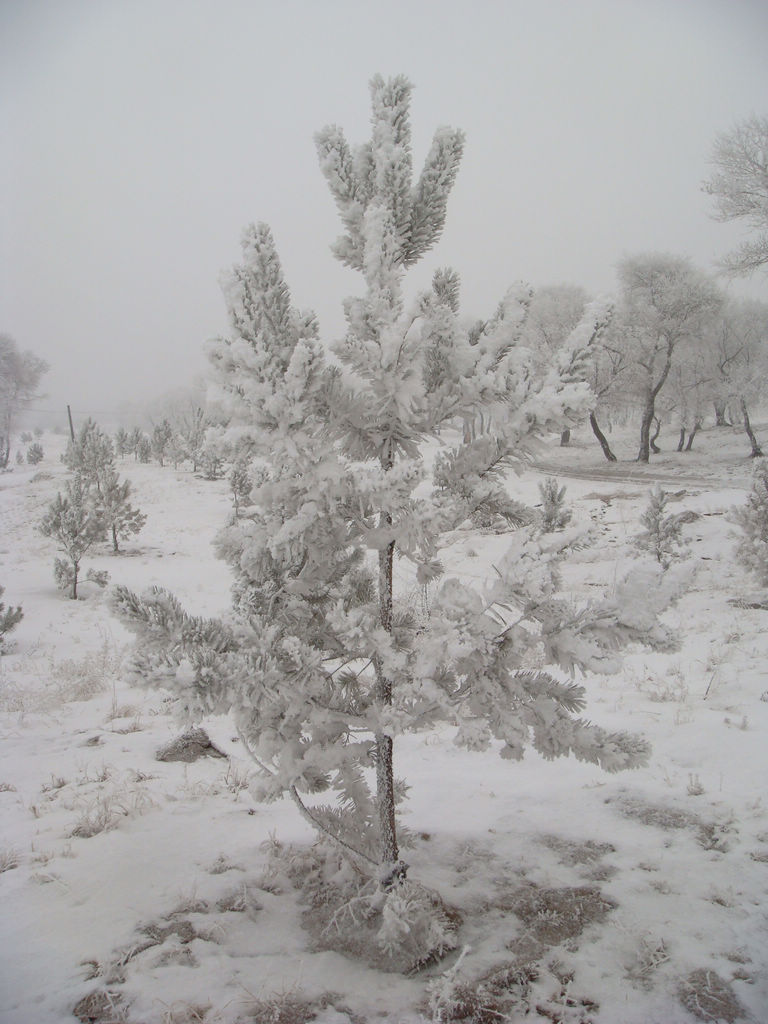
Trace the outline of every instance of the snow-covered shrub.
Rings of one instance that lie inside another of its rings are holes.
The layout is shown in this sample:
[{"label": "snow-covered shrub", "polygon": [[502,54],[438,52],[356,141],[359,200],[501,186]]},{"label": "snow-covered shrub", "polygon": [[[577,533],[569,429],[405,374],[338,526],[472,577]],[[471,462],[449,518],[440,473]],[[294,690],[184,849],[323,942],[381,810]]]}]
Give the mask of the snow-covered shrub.
[{"label": "snow-covered shrub", "polygon": [[566,486],[559,487],[557,479],[548,476],[543,482],[538,485],[542,501],[541,516],[541,529],[545,534],[561,530],[571,521],[572,512],[565,507]]},{"label": "snow-covered shrub", "polygon": [[409,970],[419,969],[431,962],[441,959],[457,945],[458,915],[448,909],[436,893],[409,879],[404,879],[402,883],[387,890],[381,909],[381,924],[377,936],[377,942],[383,951],[390,956],[406,957],[410,962]]},{"label": "snow-covered shrub", "polygon": [[685,557],[685,541],[682,536],[683,520],[679,514],[664,514],[670,496],[657,483],[649,492],[649,503],[641,517],[641,522],[644,528],[634,539],[635,546],[642,551],[650,553],[659,564],[665,569],[669,568],[673,560]]},{"label": "snow-covered shrub", "polygon": [[[12,606],[7,607],[1,599],[0,601],[0,653],[2,652],[4,643],[7,636],[23,618],[23,612],[21,606],[12,607]],[[4,588],[0,585],[0,599],[4,593]]]},{"label": "snow-covered shrub", "polygon": [[29,465],[38,465],[44,458],[44,452],[42,446],[37,442],[30,445],[26,453],[26,460]]},{"label": "snow-covered shrub", "polygon": [[757,578],[761,586],[768,587],[768,463],[762,461],[756,464],[752,486],[744,506],[734,508],[731,513],[731,518],[740,528],[741,532],[736,549],[736,559]]},{"label": "snow-covered shrub", "polygon": [[470,980],[463,978],[461,972],[462,962],[468,950],[464,949],[455,964],[447,971],[433,979],[427,985],[428,998],[426,1008],[431,1024],[453,1024],[460,1021],[466,1024],[490,1024],[497,1021],[513,1021],[527,1016],[531,1009],[531,984],[538,979],[538,971],[533,964],[516,964],[500,965],[490,970],[482,977]]},{"label": "snow-covered shrub", "polygon": [[[265,468],[253,492],[254,513],[228,523],[216,543],[235,574],[232,624],[189,616],[170,593],[158,587],[140,596],[117,587],[113,606],[142,639],[131,667],[135,680],[174,690],[191,718],[231,712],[244,748],[260,771],[262,799],[289,796],[312,826],[388,893],[404,885],[406,868],[399,859],[393,743],[407,731],[453,723],[457,745],[487,752],[497,740],[502,758],[520,760],[529,744],[545,758],[571,755],[615,771],[643,764],[650,750],[644,739],[606,731],[580,718],[586,695],[571,674],[619,669],[619,650],[629,642],[666,642],[668,635],[657,622],[659,588],[648,588],[648,580],[621,582],[612,594],[579,609],[559,594],[561,564],[582,540],[579,530],[542,535],[532,519],[511,534],[509,548],[485,586],[475,586],[449,572],[455,531],[483,509],[524,523],[523,507],[507,495],[504,473],[523,467],[540,434],[568,426],[589,413],[593,400],[586,379],[592,344],[606,322],[607,304],[593,303],[543,373],[520,337],[531,295],[527,288],[511,288],[491,318],[468,331],[458,311],[458,275],[438,270],[429,291],[406,304],[402,275],[439,239],[463,144],[461,132],[438,129],[419,180],[412,182],[408,81],[372,80],[373,140],[353,151],[335,126],[316,136],[319,159],[347,232],[333,247],[338,259],[364,275],[365,295],[346,300],[347,335],[327,361],[314,315],[294,307],[269,227],[252,225],[243,235],[243,259],[224,283],[231,332],[209,344],[218,398],[229,421],[219,438]],[[439,580],[429,617],[414,617],[394,585],[394,556],[411,563],[417,586]],[[435,460],[423,439],[435,437],[442,450]]]}]

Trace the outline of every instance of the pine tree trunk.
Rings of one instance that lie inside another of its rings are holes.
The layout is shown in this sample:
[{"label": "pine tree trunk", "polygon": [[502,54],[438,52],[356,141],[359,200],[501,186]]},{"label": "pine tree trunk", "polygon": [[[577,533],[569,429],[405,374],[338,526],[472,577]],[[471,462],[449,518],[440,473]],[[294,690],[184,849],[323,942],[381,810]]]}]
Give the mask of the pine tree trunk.
[{"label": "pine tree trunk", "polygon": [[77,598],[77,590],[79,567],[79,561],[73,560],[73,571],[72,588],[71,599],[76,600]]},{"label": "pine tree trunk", "polygon": [[[396,828],[392,737],[378,731],[375,735],[376,756],[377,807],[378,811],[380,861],[384,877],[390,880],[397,867],[399,856]],[[387,633],[391,633],[393,604],[393,574],[394,542],[390,542],[379,554],[379,596],[381,625]],[[380,708],[392,705],[392,681],[385,675],[380,659],[376,658],[374,662],[376,677],[376,704]],[[382,513],[380,526],[391,524],[391,515]]]},{"label": "pine tree trunk", "polygon": [[113,546],[113,553],[117,554],[119,552],[118,545],[116,526],[112,523],[111,530]]},{"label": "pine tree trunk", "polygon": [[677,448],[677,452],[683,451],[684,446],[685,442],[686,432],[686,428],[681,426],[680,430],[680,434]]},{"label": "pine tree trunk", "polygon": [[612,462],[616,462],[617,458],[611,449],[607,439],[599,426],[595,413],[591,412],[589,417],[592,430],[598,441],[607,460]]},{"label": "pine tree trunk", "polygon": [[[375,751],[379,837],[379,858],[382,871],[382,886],[387,887],[398,877],[404,877],[406,867],[400,864],[396,825],[393,759],[393,738],[380,731],[375,734],[376,753]],[[379,604],[381,625],[388,635],[392,633],[393,611],[393,568],[395,541],[390,541],[379,553]],[[373,661],[376,679],[375,700],[378,710],[392,705],[393,699],[392,682],[385,673],[380,658],[376,657]],[[381,457],[382,468],[387,472],[394,467],[394,457],[390,448]],[[382,511],[379,522],[380,529],[392,526],[392,516]]]},{"label": "pine tree trunk", "polygon": [[744,429],[751,443],[751,457],[762,457],[763,453],[752,428],[745,400],[741,397],[740,402],[740,406],[743,418]]},{"label": "pine tree trunk", "polygon": [[571,432],[570,428],[565,428],[561,433],[560,446],[562,447],[569,446],[571,437]]}]

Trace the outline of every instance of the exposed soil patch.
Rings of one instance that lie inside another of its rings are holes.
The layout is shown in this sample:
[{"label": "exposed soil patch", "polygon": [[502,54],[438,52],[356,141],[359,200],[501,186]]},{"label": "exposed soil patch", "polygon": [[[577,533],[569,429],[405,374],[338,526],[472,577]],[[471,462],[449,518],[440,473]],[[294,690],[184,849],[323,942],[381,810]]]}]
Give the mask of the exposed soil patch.
[{"label": "exposed soil patch", "polygon": [[678,990],[681,1004],[700,1021],[713,1022],[725,1021],[729,1024],[747,1018],[747,1012],[740,1002],[731,985],[712,970],[698,969],[689,974]]},{"label": "exposed soil patch", "polygon": [[508,902],[509,909],[525,923],[534,939],[548,945],[555,945],[578,936],[590,924],[602,921],[609,912],[617,906],[616,902],[604,896],[598,888],[589,886],[546,889],[528,885],[512,894]]},{"label": "exposed soil patch", "polygon": [[638,799],[625,799],[619,803],[620,812],[625,816],[665,830],[690,830],[695,832],[698,844],[705,850],[724,853],[729,849],[724,837],[730,830],[728,826],[711,822],[704,822],[696,815],[686,810],[665,805],[650,804]]},{"label": "exposed soil patch", "polygon": [[564,839],[555,835],[545,835],[539,838],[542,843],[556,853],[561,864],[574,866],[579,865],[593,865],[607,854],[616,852],[616,848],[611,843],[599,843],[589,840],[582,842],[576,842]]},{"label": "exposed soil patch", "polygon": [[619,805],[620,812],[626,817],[666,830],[694,829],[700,827],[702,823],[695,814],[675,807],[647,803],[639,799],[623,799]]},{"label": "exposed soil patch", "polygon": [[171,936],[175,936],[181,944],[187,944],[200,936],[190,921],[185,919],[181,919],[165,926],[158,924],[152,924],[143,929],[144,934],[156,944],[160,944]]}]

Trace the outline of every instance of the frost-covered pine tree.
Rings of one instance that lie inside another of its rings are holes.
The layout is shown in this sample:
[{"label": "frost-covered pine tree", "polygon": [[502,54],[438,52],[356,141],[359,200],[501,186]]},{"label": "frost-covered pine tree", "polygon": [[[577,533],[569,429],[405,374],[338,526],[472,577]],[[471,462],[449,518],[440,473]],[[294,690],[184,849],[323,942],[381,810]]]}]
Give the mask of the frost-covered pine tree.
[{"label": "frost-covered pine tree", "polygon": [[[76,492],[81,485],[84,489],[83,501],[91,506],[94,521],[101,523],[102,532],[110,537],[114,554],[119,553],[118,538],[125,538],[140,531],[146,522],[146,516],[130,504],[131,483],[126,480],[121,482],[115,467],[115,444],[90,417],[82,426],[75,441],[69,443],[64,461],[77,477],[73,487]],[[130,442],[128,434],[124,430],[115,437],[118,450],[128,451]]]},{"label": "frost-covered pine tree", "polygon": [[173,437],[173,429],[167,418],[162,423],[155,426],[153,432],[151,440],[152,452],[162,468],[168,448]]},{"label": "frost-covered pine tree", "polygon": [[75,440],[69,442],[63,461],[73,473],[80,475],[84,484],[98,488],[100,475],[114,463],[114,447],[111,439],[98,425],[95,421],[89,418],[82,426]]},{"label": "frost-covered pine tree", "polygon": [[[223,282],[231,330],[209,348],[217,394],[229,418],[220,440],[250,458],[253,508],[226,526],[216,543],[235,573],[234,611],[229,623],[193,618],[165,591],[156,589],[139,597],[119,587],[114,605],[142,638],[134,675],[174,690],[191,716],[229,712],[262,776],[261,796],[269,800],[288,794],[311,823],[391,888],[406,874],[399,855],[395,808],[402,789],[394,775],[394,740],[406,731],[454,723],[456,743],[481,751],[496,744],[503,758],[520,759],[529,744],[547,758],[570,754],[613,771],[642,764],[649,750],[643,739],[606,732],[578,717],[586,701],[572,673],[618,669],[617,650],[628,641],[667,642],[655,615],[669,595],[651,585],[650,576],[623,582],[605,599],[582,609],[558,595],[560,564],[579,537],[578,531],[541,536],[532,513],[508,495],[505,473],[522,466],[542,433],[571,425],[588,414],[593,398],[586,384],[590,347],[607,318],[605,304],[591,304],[544,375],[520,339],[530,294],[525,288],[510,288],[493,316],[467,333],[459,316],[459,280],[454,271],[437,271],[429,291],[408,302],[403,293],[404,274],[438,242],[463,146],[462,133],[445,127],[437,131],[420,175],[413,180],[407,80],[372,80],[372,136],[354,149],[336,126],[315,137],[321,165],[345,229],[333,253],[363,277],[364,294],[344,301],[347,331],[327,362],[314,315],[294,307],[268,226],[248,227],[242,239],[242,261]],[[457,528],[485,509],[518,527],[486,587],[468,585],[450,572],[450,544]],[[394,585],[394,559],[410,566],[415,582],[436,587],[430,616],[419,618]]]},{"label": "frost-covered pine tree", "polygon": [[[66,555],[66,559],[55,558],[54,574],[58,588],[68,592],[71,599],[77,599],[82,558],[92,546],[104,537],[104,521],[89,499],[89,487],[81,474],[76,473],[66,482],[65,493],[59,492],[41,521],[39,529],[42,534],[55,540],[60,551]],[[90,570],[86,578],[100,586],[106,585],[107,574]]]},{"label": "frost-covered pine tree", "polygon": [[132,451],[130,434],[123,426],[119,427],[114,436],[114,443],[116,452],[119,457],[124,457]]},{"label": "frost-covered pine tree", "polygon": [[228,477],[235,519],[239,516],[242,510],[249,502],[252,483],[247,462],[243,459],[237,459],[233,465]]},{"label": "frost-covered pine tree", "polygon": [[115,554],[119,553],[118,538],[125,539],[140,532],[146,522],[147,516],[130,503],[131,483],[127,480],[121,481],[114,467],[110,465],[99,474],[99,484],[95,507],[112,542],[112,549]]},{"label": "frost-covered pine tree", "polygon": [[742,531],[736,549],[737,560],[746,568],[757,577],[761,586],[768,587],[768,464],[761,461],[756,465],[752,487],[746,501],[745,505],[732,510],[731,517]]},{"label": "frost-covered pine tree", "polygon": [[561,530],[572,520],[572,512],[565,507],[566,486],[560,487],[557,480],[552,477],[548,477],[538,485],[542,500],[541,515],[541,529],[545,534]]},{"label": "frost-covered pine tree", "polygon": [[138,427],[133,427],[128,436],[128,451],[132,452],[136,461],[139,461],[139,451],[143,443],[146,439],[142,430]]},{"label": "frost-covered pine tree", "polygon": [[637,548],[650,553],[663,569],[667,569],[676,558],[684,557],[685,542],[682,536],[683,522],[679,514],[665,514],[670,495],[657,484],[649,491],[649,503],[641,517],[641,523],[644,528],[636,537],[634,541]]},{"label": "frost-covered pine tree", "polygon": [[[21,606],[6,606],[2,600],[0,600],[0,653],[2,652],[7,634],[13,630],[23,617],[23,612]],[[0,585],[0,599],[5,592],[4,588]]]},{"label": "frost-covered pine tree", "polygon": [[29,446],[26,453],[26,460],[29,465],[37,465],[44,459],[44,451],[41,445],[37,441]]}]

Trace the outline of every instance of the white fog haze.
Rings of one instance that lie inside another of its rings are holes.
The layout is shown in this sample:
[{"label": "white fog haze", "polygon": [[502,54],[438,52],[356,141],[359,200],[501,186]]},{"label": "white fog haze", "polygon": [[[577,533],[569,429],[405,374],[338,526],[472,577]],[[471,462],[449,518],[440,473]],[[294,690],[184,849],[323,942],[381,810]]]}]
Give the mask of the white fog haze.
[{"label": "white fog haze", "polygon": [[0,936],[0,1024],[759,1024],[768,1020],[768,802],[768,59],[768,0],[45,0],[0,0]]},{"label": "white fog haze", "polygon": [[[355,275],[336,264],[328,248],[339,232],[337,214],[317,165],[312,135],[328,123],[341,124],[353,145],[367,137],[369,111],[366,86],[372,75],[406,74],[413,83],[414,166],[420,167],[436,124],[448,124],[466,131],[466,146],[443,237],[410,283],[411,289],[427,283],[435,267],[450,265],[461,275],[463,310],[487,317],[511,282],[581,285],[592,294],[615,290],[615,263],[624,255],[653,249],[687,256],[705,271],[743,236],[739,226],[712,220],[712,199],[702,192],[715,135],[763,108],[768,91],[768,6],[761,2],[481,2],[473,6],[455,3],[267,2],[6,0],[0,8],[0,112],[3,133],[0,329],[51,364],[37,409],[111,416],[122,404],[152,398],[205,373],[204,342],[227,328],[218,274],[240,258],[240,231],[251,221],[270,223],[295,304],[318,312],[323,340],[330,342],[343,332],[342,298],[356,290]],[[736,294],[768,299],[766,275],[731,284]]]}]

